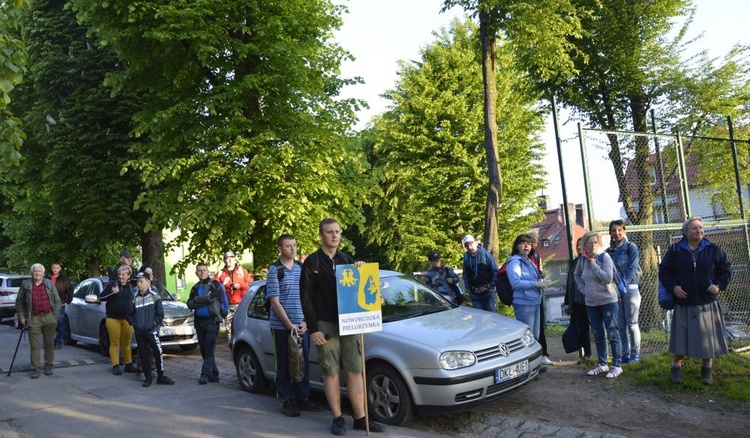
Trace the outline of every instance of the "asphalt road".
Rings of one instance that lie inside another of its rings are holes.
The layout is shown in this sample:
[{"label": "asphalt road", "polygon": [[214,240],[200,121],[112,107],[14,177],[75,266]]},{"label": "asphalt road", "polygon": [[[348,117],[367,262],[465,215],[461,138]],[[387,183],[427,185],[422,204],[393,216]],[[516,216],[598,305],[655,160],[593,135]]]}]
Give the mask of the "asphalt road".
[{"label": "asphalt road", "polygon": [[[174,437],[213,437],[242,436],[283,437],[287,436],[330,437],[331,412],[313,413],[303,412],[301,417],[289,418],[281,415],[279,403],[270,391],[265,394],[250,394],[240,390],[226,346],[217,351],[222,382],[203,385],[197,383],[201,361],[199,351],[184,353],[178,349],[165,351],[165,372],[177,382],[174,386],[153,385],[144,389],[133,374],[112,375],[109,361],[92,346],[67,346],[55,351],[54,375],[32,380],[29,376],[29,352],[28,335],[22,339],[11,375],[7,374],[21,332],[6,324],[1,324],[0,332],[0,438],[9,438],[157,436]],[[388,425],[385,433],[370,436],[428,437],[436,435]],[[349,436],[364,436],[366,432],[351,430],[351,416],[346,416]],[[324,404],[323,395],[315,395],[316,402]]]}]

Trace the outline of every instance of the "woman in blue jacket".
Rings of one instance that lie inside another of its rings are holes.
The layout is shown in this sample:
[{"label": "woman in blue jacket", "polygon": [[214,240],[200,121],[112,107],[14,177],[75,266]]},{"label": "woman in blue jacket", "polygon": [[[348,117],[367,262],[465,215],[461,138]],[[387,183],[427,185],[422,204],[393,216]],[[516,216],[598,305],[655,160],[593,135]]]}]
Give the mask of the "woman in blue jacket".
[{"label": "woman in blue jacket", "polygon": [[534,333],[535,339],[539,340],[541,315],[540,307],[542,296],[542,290],[547,288],[547,284],[542,281],[541,273],[533,262],[528,257],[537,238],[529,234],[521,234],[514,241],[511,257],[507,261],[507,271],[508,279],[513,289],[513,306],[516,319],[528,325]]},{"label": "woman in blue jacket", "polygon": [[704,238],[703,224],[701,217],[692,217],[684,222],[682,229],[683,239],[670,247],[659,265],[659,279],[663,286],[674,294],[675,304],[670,336],[669,350],[673,355],[670,379],[673,384],[682,383],[682,363],[685,356],[702,358],[701,380],[705,384],[713,384],[712,359],[719,355],[727,353],[728,349],[725,337],[725,329],[722,310],[717,297],[720,291],[725,291],[731,279],[731,265],[722,249]]}]

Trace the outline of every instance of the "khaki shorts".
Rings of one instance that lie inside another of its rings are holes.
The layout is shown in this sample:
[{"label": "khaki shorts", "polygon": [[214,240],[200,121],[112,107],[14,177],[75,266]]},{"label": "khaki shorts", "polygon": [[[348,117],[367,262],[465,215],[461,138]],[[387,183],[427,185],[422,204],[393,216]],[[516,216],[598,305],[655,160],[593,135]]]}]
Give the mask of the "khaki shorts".
[{"label": "khaki shorts", "polygon": [[326,321],[318,321],[318,329],[326,335],[327,344],[321,346],[317,346],[319,365],[325,376],[338,375],[342,371],[356,373],[362,373],[362,359],[359,339],[361,335],[353,335],[339,336],[338,324]]}]

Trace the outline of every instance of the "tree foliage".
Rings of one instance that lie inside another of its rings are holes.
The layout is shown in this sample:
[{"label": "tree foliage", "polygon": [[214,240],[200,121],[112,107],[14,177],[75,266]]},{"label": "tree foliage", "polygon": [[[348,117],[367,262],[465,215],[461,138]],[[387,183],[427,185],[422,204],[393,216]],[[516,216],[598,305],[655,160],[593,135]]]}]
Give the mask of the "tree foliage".
[{"label": "tree foliage", "polygon": [[27,3],[23,0],[11,2],[2,0],[0,4],[0,156],[4,165],[8,166],[18,164],[21,157],[20,151],[26,136],[21,127],[20,120],[7,108],[11,102],[11,93],[16,86],[22,82],[26,67],[27,56],[24,44],[18,34],[17,21],[22,7]]},{"label": "tree foliage", "polygon": [[316,248],[318,223],[323,217],[336,216],[344,225],[362,223],[361,203],[375,189],[360,151],[347,147],[346,139],[359,101],[338,99],[340,88],[355,81],[339,76],[339,64],[350,55],[331,41],[331,32],[340,26],[342,8],[324,0],[294,0],[272,3],[255,0],[212,2],[189,0],[177,3],[126,1],[106,3],[89,0],[75,0],[71,3],[83,21],[90,24],[105,44],[111,45],[128,68],[120,75],[109,77],[119,89],[147,92],[144,108],[137,115],[136,136],[149,135],[150,141],[137,144],[129,169],[140,172],[147,189],[138,200],[138,207],[154,216],[149,229],[172,228],[180,231],[176,243],[189,242],[190,252],[183,262],[214,258],[224,249],[254,251],[256,263],[267,264],[277,256],[274,240],[282,232],[293,232],[307,251]]},{"label": "tree foliage", "polygon": [[[421,50],[420,60],[400,63],[400,77],[394,89],[384,94],[392,103],[389,110],[377,117],[364,135],[364,141],[370,145],[374,169],[380,177],[383,194],[375,200],[368,230],[371,243],[385,249],[385,257],[396,269],[408,271],[424,269],[426,253],[437,250],[448,265],[460,265],[462,252],[459,241],[464,234],[475,234],[483,230],[483,217],[476,212],[484,202],[488,185],[483,136],[484,91],[481,76],[481,56],[477,41],[477,27],[469,22],[454,21],[448,29],[436,34],[436,41]],[[504,198],[499,205],[500,241],[507,256],[514,238],[539,218],[535,195],[544,185],[544,173],[538,162],[541,158],[542,148],[538,141],[543,119],[535,106],[538,96],[531,90],[523,73],[514,67],[514,52],[504,43],[499,46],[498,59],[505,67],[497,72],[497,107],[502,109],[497,116],[500,170],[506,175],[503,184]]]}]

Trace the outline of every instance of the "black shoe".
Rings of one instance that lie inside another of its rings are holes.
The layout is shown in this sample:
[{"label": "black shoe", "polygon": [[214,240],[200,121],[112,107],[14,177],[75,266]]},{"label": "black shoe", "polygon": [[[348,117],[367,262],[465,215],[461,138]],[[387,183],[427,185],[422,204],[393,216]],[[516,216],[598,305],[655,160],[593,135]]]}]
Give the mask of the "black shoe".
[{"label": "black shoe", "polygon": [[30,378],[33,379],[38,379],[40,375],[38,371],[38,370],[34,370],[36,369],[30,371]]},{"label": "black shoe", "polygon": [[147,387],[151,386],[152,382],[152,379],[148,378],[150,379],[145,379],[142,384],[143,387]]},{"label": "black shoe", "polygon": [[670,370],[670,382],[673,384],[678,384],[682,383],[683,379],[681,366],[675,366],[673,365]]},{"label": "black shoe", "polygon": [[57,350],[61,349],[62,348],[62,344],[58,343],[55,343],[54,345],[54,349]]},{"label": "black shoe", "polygon": [[52,366],[48,365],[44,367],[44,373],[46,376],[50,376],[54,374],[53,371]]},{"label": "black shoe", "polygon": [[113,375],[122,375],[122,371],[119,365],[114,365],[112,371]]},{"label": "black shoe", "polygon": [[300,416],[300,412],[295,405],[294,401],[288,400],[283,402],[282,408],[282,412],[285,416],[292,417],[296,417]]},{"label": "black shoe", "polygon": [[702,366],[701,371],[701,380],[703,384],[711,385],[713,384],[713,380],[712,367],[710,366]]},{"label": "black shoe", "polygon": [[207,382],[216,383],[220,382],[220,377],[218,376],[214,377],[209,377]]},{"label": "black shoe", "polygon": [[164,375],[157,377],[156,383],[162,385],[172,385],[175,383],[172,379],[165,375]]},{"label": "black shoe", "polygon": [[137,368],[132,362],[127,364],[124,367],[124,372],[129,373],[135,373],[137,372]]},{"label": "black shoe", "polygon": [[204,385],[208,383],[208,378],[205,376],[201,375],[198,382],[200,383],[198,384]]},{"label": "black shoe", "polygon": [[333,419],[331,431],[334,435],[346,435],[347,431],[346,428],[345,419],[341,416]]},{"label": "black shoe", "polygon": [[[385,427],[378,423],[373,421],[369,421],[369,431],[379,433],[385,432]],[[354,420],[353,427],[356,430],[366,430],[365,416],[361,418]]]},{"label": "black shoe", "polygon": [[322,412],[322,408],[316,404],[313,403],[308,400],[310,399],[306,399],[302,400],[298,400],[296,403],[296,407],[301,411],[312,412]]}]

